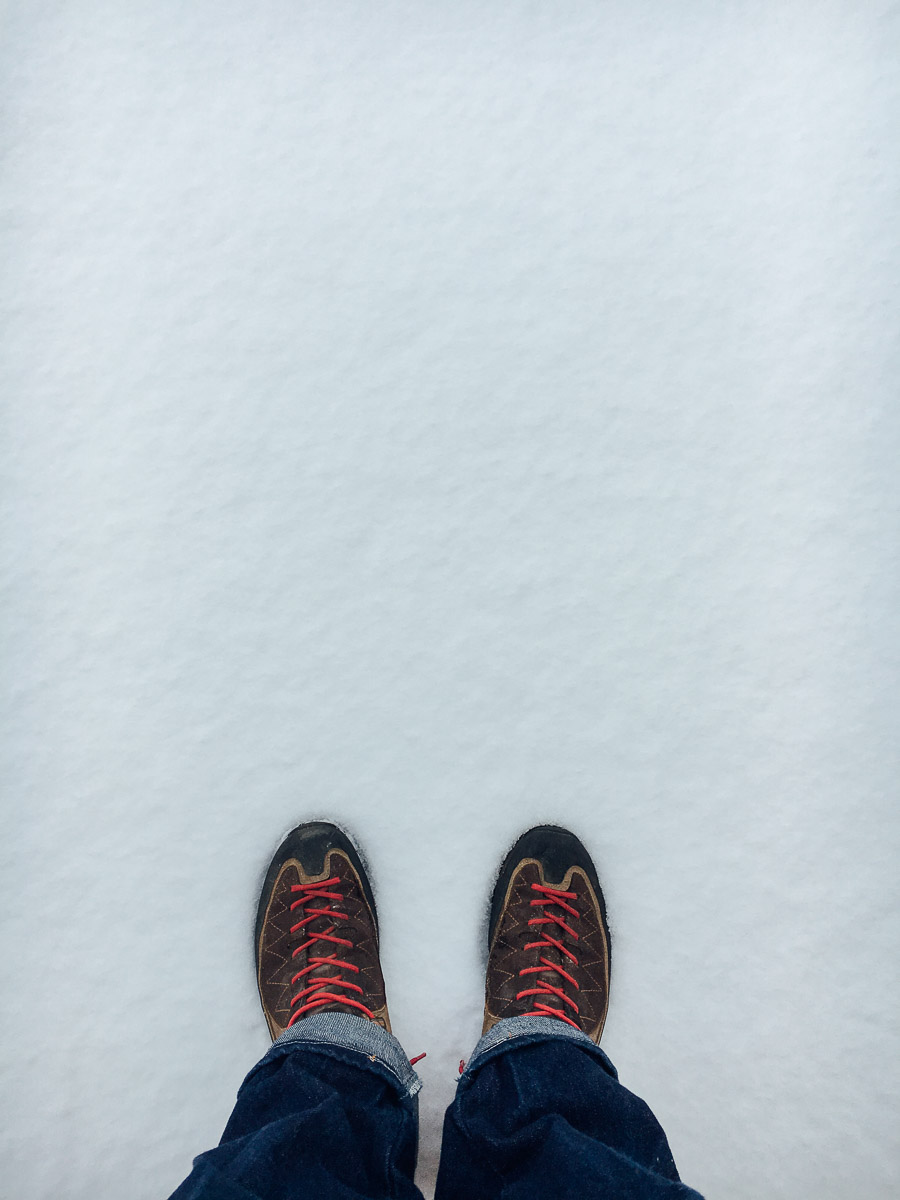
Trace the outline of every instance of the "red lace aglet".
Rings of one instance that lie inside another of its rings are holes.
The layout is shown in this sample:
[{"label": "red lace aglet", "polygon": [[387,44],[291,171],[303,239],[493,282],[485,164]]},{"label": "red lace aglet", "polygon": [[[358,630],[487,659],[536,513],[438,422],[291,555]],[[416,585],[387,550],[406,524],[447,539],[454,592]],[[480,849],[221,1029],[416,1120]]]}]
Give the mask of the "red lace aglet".
[{"label": "red lace aglet", "polygon": [[410,1061],[410,1066],[413,1066],[427,1056],[427,1052],[424,1052],[408,1060]]},{"label": "red lace aglet", "polygon": [[463,1074],[465,1067],[465,1060],[461,1059],[459,1062],[459,1075]]}]

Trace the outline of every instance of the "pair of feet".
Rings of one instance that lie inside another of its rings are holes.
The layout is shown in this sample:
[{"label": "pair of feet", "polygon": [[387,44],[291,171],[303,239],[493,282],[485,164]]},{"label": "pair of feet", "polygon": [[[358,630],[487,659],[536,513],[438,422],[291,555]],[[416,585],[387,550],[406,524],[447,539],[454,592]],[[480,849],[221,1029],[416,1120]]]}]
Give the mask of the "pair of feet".
[{"label": "pair of feet", "polygon": [[[372,1020],[391,1031],[380,960],[377,918],[371,886],[359,852],[344,832],[328,822],[301,824],[284,839],[269,867],[260,896],[256,926],[257,978],[262,1005],[273,1040],[300,1019],[319,1012],[341,1012]],[[610,947],[604,900],[593,862],[581,842],[569,830],[540,825],[523,834],[503,861],[491,903],[483,1033],[503,1018],[532,1015],[565,1022],[599,1042],[609,1003]]]}]

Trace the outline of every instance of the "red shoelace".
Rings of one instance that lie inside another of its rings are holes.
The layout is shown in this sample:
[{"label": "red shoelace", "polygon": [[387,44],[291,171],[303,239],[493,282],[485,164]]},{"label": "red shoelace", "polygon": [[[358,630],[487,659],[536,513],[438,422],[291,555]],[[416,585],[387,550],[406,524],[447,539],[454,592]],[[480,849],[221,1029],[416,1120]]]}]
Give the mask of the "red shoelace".
[{"label": "red shoelace", "polygon": [[[559,913],[546,911],[547,906],[558,906],[573,917],[578,918],[580,914],[568,901],[576,898],[576,894],[536,883],[531,885],[532,889],[542,894],[541,898],[531,899],[531,906],[544,906],[544,914],[528,921],[529,926],[554,925],[577,941],[579,935]],[[543,978],[533,980],[537,986],[517,993],[517,1000],[530,996],[543,997],[543,1000],[535,1000],[533,1009],[523,1015],[539,1015],[556,1017],[579,1029],[580,1025],[567,1014],[564,1008],[552,1007],[546,999],[561,1001],[577,1015],[580,1011],[578,1005],[563,989]],[[552,971],[578,990],[579,986],[575,978],[560,965],[541,955],[539,965],[523,968],[518,975],[543,974]],[[554,948],[577,965],[579,959],[560,939],[544,929],[542,940],[525,944],[525,950]]]},{"label": "red shoelace", "polygon": [[[300,1005],[292,1014],[288,1023],[288,1028],[300,1017],[323,1006],[336,1003],[365,1014],[371,1020],[375,1015],[360,1001],[345,993],[349,991],[364,994],[362,987],[343,976],[342,970],[359,974],[359,967],[338,958],[337,951],[328,955],[309,954],[306,966],[291,978],[291,986],[321,967],[338,967],[338,974],[317,976],[308,981],[309,985],[290,999],[290,1008]],[[301,907],[306,915],[289,931],[294,934],[319,918],[326,918],[333,922],[320,932],[306,929],[308,939],[294,949],[291,956],[295,958],[305,950],[312,950],[322,943],[353,948],[353,941],[334,934],[339,922],[350,920],[348,914],[334,909],[330,902],[343,900],[340,879],[336,876],[323,881],[292,886],[291,893],[301,893],[300,897],[291,903],[290,911]],[[306,907],[323,901],[329,902],[326,907]]]}]

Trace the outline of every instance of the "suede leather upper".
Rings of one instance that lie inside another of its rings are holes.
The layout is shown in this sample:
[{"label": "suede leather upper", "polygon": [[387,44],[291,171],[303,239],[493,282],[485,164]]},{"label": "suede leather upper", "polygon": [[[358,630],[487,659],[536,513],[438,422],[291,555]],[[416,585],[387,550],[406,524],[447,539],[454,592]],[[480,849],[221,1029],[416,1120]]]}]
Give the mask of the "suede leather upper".
[{"label": "suede leather upper", "polygon": [[[324,851],[323,868],[313,874],[295,857],[286,858],[268,877],[260,902],[257,942],[257,976],[262,1005],[273,1040],[283,1032],[297,1006],[291,1006],[290,1000],[317,978],[337,975],[337,968],[322,963],[295,982],[291,982],[308,964],[309,956],[322,957],[332,954],[358,968],[358,972],[342,971],[343,976],[363,989],[362,994],[351,990],[333,989],[365,1004],[379,1024],[390,1030],[384,983],[379,960],[377,923],[360,872],[345,849],[332,847]],[[311,906],[290,908],[302,893],[292,892],[292,886],[328,880],[335,876],[340,882],[329,890],[341,893],[341,900],[315,901],[312,906],[346,914],[347,920],[320,915],[291,934]],[[308,941],[311,933],[330,932],[353,943],[351,947],[320,941],[294,955],[294,951]],[[336,1002],[319,1004],[314,1011],[359,1011]]]},{"label": "suede leather upper", "polygon": [[[533,1011],[537,1001],[561,1010],[597,1043],[600,1038],[608,1009],[610,968],[610,947],[602,894],[588,874],[596,875],[581,844],[580,865],[571,865],[563,874],[556,857],[549,872],[536,858],[510,856],[504,865],[493,904],[494,919],[486,978],[486,993],[483,1032],[487,1032],[498,1020]],[[578,910],[577,918],[556,906],[538,904],[546,894],[534,889],[533,884],[550,886],[576,895],[565,902]],[[539,985],[538,980],[563,989],[578,1009],[555,996],[516,996]],[[528,924],[552,911],[578,936],[571,936],[558,925]],[[535,948],[532,944],[543,940],[545,929],[577,958],[577,962],[555,946],[544,945]],[[574,986],[549,967],[521,975],[522,969],[540,967],[542,961],[560,966],[575,982]]]}]

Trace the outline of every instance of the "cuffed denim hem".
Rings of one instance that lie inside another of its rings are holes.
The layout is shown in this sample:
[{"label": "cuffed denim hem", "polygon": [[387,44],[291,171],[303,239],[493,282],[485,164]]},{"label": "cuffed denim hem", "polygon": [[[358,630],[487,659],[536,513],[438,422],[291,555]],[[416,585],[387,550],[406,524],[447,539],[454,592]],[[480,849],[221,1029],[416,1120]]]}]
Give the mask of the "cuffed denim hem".
[{"label": "cuffed denim hem", "polygon": [[584,1032],[556,1018],[536,1015],[524,1015],[499,1020],[487,1033],[483,1034],[470,1057],[460,1078],[464,1079],[487,1058],[515,1048],[524,1043],[528,1044],[555,1039],[570,1040],[600,1059],[603,1066],[613,1078],[618,1079],[617,1071],[608,1057]]},{"label": "cuffed denim hem", "polygon": [[289,1046],[299,1043],[315,1046],[332,1046],[360,1054],[370,1062],[379,1064],[394,1076],[403,1092],[413,1098],[423,1086],[398,1040],[390,1033],[374,1021],[346,1013],[326,1012],[311,1015],[298,1021],[277,1038],[257,1067],[285,1052]]}]

